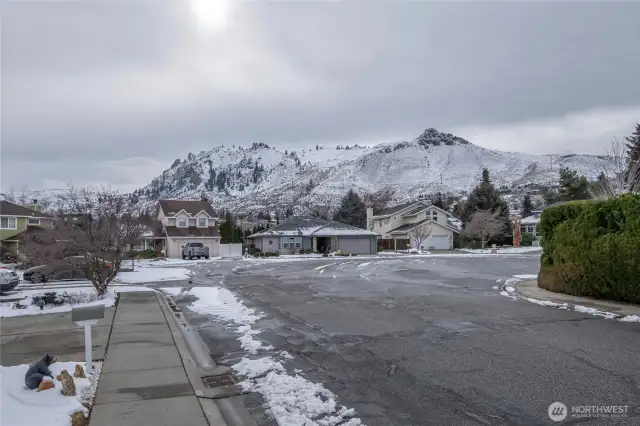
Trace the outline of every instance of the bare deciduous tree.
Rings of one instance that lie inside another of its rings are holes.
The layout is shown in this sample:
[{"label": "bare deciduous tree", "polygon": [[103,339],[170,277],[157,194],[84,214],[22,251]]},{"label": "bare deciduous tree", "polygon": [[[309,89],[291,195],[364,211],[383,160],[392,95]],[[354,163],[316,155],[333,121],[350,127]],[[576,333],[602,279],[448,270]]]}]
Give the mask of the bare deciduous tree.
[{"label": "bare deciduous tree", "polygon": [[374,213],[378,213],[386,208],[392,199],[394,194],[393,190],[389,188],[384,188],[373,192],[364,194],[363,199],[366,206],[374,209]]},{"label": "bare deciduous tree", "polygon": [[609,148],[606,153],[607,162],[605,171],[594,185],[590,189],[591,194],[595,198],[605,199],[615,197],[627,193],[636,193],[640,192],[640,162],[630,162],[627,151],[625,142],[619,138],[614,138]]},{"label": "bare deciduous tree", "polygon": [[91,188],[79,189],[69,188],[55,197],[56,214],[53,226],[25,238],[24,247],[24,254],[31,263],[46,265],[47,269],[79,267],[91,281],[99,295],[103,295],[112,281],[116,276],[131,246],[139,237],[145,226],[135,214],[134,207],[125,195],[107,188],[95,189]]},{"label": "bare deciduous tree", "polygon": [[410,233],[411,239],[416,243],[416,248],[420,248],[420,247],[425,240],[429,238],[432,233],[432,228],[431,224],[427,223],[423,223],[415,227]]},{"label": "bare deciduous tree", "polygon": [[480,210],[473,214],[470,220],[465,226],[464,233],[467,237],[480,239],[482,243],[482,248],[484,249],[487,242],[491,240],[491,238],[498,237],[504,233],[506,226],[506,222],[504,218],[499,216],[499,213],[493,213],[488,210]]}]

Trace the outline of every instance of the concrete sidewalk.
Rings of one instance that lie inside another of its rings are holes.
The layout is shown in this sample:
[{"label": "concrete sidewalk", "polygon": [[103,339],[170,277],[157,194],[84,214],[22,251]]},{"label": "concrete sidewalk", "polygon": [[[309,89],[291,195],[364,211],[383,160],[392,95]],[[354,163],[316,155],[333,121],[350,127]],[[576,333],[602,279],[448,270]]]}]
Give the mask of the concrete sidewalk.
[{"label": "concrete sidewalk", "polygon": [[571,308],[576,305],[583,306],[596,309],[600,311],[607,312],[622,316],[640,316],[640,306],[584,297],[575,296],[559,293],[555,293],[538,287],[536,279],[519,283],[514,286],[516,290],[516,295],[520,297],[531,298],[544,301],[548,301],[561,304],[566,303]]},{"label": "concrete sidewalk", "polygon": [[157,425],[222,426],[226,425],[213,400],[197,398],[190,382],[168,322],[174,320],[167,316],[158,299],[163,296],[153,292],[121,293],[114,317],[96,397],[90,419],[90,426],[118,425],[123,426]]}]

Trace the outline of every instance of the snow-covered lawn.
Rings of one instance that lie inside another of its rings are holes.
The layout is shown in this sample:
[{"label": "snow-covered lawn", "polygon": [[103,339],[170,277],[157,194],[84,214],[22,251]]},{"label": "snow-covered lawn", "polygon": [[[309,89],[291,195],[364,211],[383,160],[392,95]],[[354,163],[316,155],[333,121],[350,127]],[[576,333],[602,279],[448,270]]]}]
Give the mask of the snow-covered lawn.
[{"label": "snow-covered lawn", "polygon": [[222,257],[215,257],[208,259],[195,259],[191,260],[187,259],[169,258],[145,259],[141,259],[135,260],[135,267],[150,267],[154,268],[159,267],[161,268],[166,267],[170,267],[189,266],[194,264],[205,263],[210,263],[215,261],[219,261]]},{"label": "snow-covered lawn", "polygon": [[[143,286],[121,285],[112,283],[109,287],[107,292],[102,298],[98,298],[97,293],[91,284],[84,283],[73,286],[63,287],[48,285],[40,285],[35,288],[14,291],[6,295],[0,296],[0,317],[10,317],[58,313],[71,311],[73,307],[80,307],[102,305],[106,307],[114,306],[117,298],[116,294],[122,292],[157,291]],[[49,304],[45,305],[42,310],[38,306],[31,304],[33,295],[42,295],[49,292],[54,292],[60,295],[66,294],[71,302],[56,306]],[[18,302],[27,307],[24,309],[18,309],[13,307],[17,298]]]},{"label": "snow-covered lawn", "polygon": [[189,279],[192,275],[191,271],[182,267],[145,267],[138,264],[132,272],[119,272],[116,278],[116,282],[129,284],[165,281],[182,280]]},{"label": "snow-covered lawn", "polygon": [[[532,252],[541,251],[543,247],[517,247],[519,248],[511,247],[507,247],[503,248],[497,248],[497,254],[518,254]],[[486,249],[459,249],[459,250],[467,253],[476,254],[491,254],[491,247]]]},{"label": "snow-covered lawn", "polygon": [[91,407],[99,375],[101,363],[94,363],[95,367],[93,375],[83,379],[79,378],[73,378],[76,388],[76,396],[65,396],[61,394],[61,384],[55,377],[63,370],[67,370],[71,376],[77,363],[85,369],[85,362],[59,362],[51,365],[50,369],[53,374],[55,387],[44,391],[29,390],[25,387],[24,378],[29,365],[25,364],[11,367],[0,366],[0,399],[2,407],[0,411],[0,425],[5,426],[67,426],[71,425],[71,414],[80,411],[87,414],[89,410],[81,403],[84,403]]},{"label": "snow-covered lawn", "polygon": [[634,315],[628,315],[624,316],[590,307],[574,304],[556,302],[549,300],[544,300],[522,296],[518,297],[516,291],[516,285],[521,282],[537,279],[537,275],[514,275],[513,277],[506,279],[502,287],[500,294],[514,300],[516,300],[520,298],[529,302],[543,306],[566,310],[574,311],[600,317],[607,319],[617,319],[623,322],[635,322],[640,323],[640,316]]},{"label": "snow-covered lawn", "polygon": [[[247,307],[229,290],[219,287],[193,287],[183,292],[199,298],[187,307],[197,313],[212,316],[235,325],[240,336],[239,340],[243,349],[248,356],[233,366],[237,374],[245,376],[246,380],[241,383],[245,390],[261,393],[277,423],[282,426],[361,426],[361,420],[355,417],[355,411],[339,405],[336,396],[321,384],[312,382],[303,377],[297,370],[289,374],[283,364],[294,357],[286,351],[276,351],[272,346],[266,345],[254,338],[261,331],[254,328],[255,322],[263,316]],[[167,294],[176,295],[184,290],[173,288],[162,288]]]},{"label": "snow-covered lawn", "polygon": [[[104,305],[106,307],[110,307],[114,305],[116,300],[116,293],[110,288],[102,298],[98,298],[97,293],[93,287],[43,288],[42,289],[17,291],[5,296],[0,296],[0,317],[8,317],[45,314],[57,313],[71,311],[72,307]],[[57,306],[47,304],[41,310],[38,306],[31,304],[33,295],[41,295],[48,292],[55,292],[59,295],[66,293],[71,303],[67,303]],[[15,299],[19,299],[20,304],[27,307],[23,309],[14,308]]]}]

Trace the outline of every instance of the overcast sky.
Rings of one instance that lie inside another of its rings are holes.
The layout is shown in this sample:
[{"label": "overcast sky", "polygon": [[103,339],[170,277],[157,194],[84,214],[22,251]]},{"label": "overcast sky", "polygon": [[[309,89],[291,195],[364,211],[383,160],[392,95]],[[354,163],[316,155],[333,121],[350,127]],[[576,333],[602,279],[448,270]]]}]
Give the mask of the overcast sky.
[{"label": "overcast sky", "polygon": [[56,188],[71,180],[75,185],[107,183],[128,190],[148,183],[176,158],[216,146],[265,142],[284,149],[319,143],[375,143],[415,137],[429,126],[454,133],[484,147],[532,153],[602,153],[611,137],[629,135],[640,116],[640,2],[618,3],[601,2],[451,3],[395,1],[311,2],[241,2],[224,0],[146,1],[119,1],[21,2],[2,3],[2,104],[1,187]]}]

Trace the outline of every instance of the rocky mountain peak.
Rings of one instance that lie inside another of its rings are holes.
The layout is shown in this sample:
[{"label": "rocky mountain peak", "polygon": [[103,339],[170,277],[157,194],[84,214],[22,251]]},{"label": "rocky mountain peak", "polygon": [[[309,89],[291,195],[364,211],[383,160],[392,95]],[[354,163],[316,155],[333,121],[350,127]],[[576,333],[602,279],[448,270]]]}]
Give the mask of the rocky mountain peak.
[{"label": "rocky mountain peak", "polygon": [[434,128],[428,128],[415,140],[419,145],[424,147],[433,146],[446,145],[450,146],[458,144],[465,145],[471,144],[470,142],[460,137],[454,135],[450,133],[441,132]]}]

